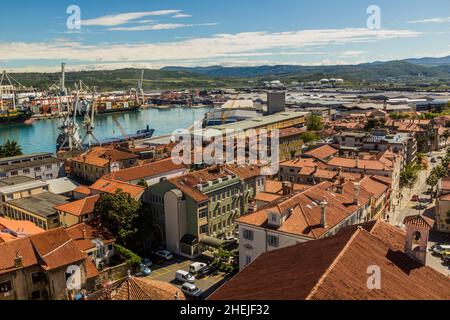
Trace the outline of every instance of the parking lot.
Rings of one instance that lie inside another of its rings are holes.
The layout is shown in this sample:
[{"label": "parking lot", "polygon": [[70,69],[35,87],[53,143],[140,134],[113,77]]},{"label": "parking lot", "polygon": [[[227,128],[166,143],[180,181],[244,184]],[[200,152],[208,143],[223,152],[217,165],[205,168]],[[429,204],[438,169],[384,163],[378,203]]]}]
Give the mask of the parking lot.
[{"label": "parking lot", "polygon": [[427,265],[428,265],[434,269],[445,275],[450,276],[450,265],[445,265],[442,260],[441,257],[436,255],[432,254],[431,249],[432,246],[437,243],[443,243],[447,244],[449,243],[448,238],[444,237],[442,234],[436,233],[432,233],[429,240],[428,244],[427,257]]},{"label": "parking lot", "polygon": [[[154,264],[151,268],[152,272],[147,278],[161,281],[170,283],[180,288],[183,283],[175,279],[175,275],[176,271],[181,270],[189,271],[189,266],[194,262],[198,262],[187,259],[180,257],[176,256],[171,260],[166,262],[162,265],[158,265]],[[219,271],[217,275],[207,276],[204,278],[195,280],[195,284],[198,288],[204,292],[202,298],[206,298],[208,296],[219,286],[220,286],[225,279],[227,274],[220,272]]]}]

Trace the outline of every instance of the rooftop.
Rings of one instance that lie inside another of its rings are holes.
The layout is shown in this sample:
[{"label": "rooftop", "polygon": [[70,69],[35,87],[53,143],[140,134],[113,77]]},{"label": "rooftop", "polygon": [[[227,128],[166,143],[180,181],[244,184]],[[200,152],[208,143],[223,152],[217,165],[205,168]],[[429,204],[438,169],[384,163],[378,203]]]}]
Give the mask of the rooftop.
[{"label": "rooftop", "polygon": [[100,197],[100,195],[96,195],[92,196],[89,196],[85,198],[78,200],[66,203],[55,207],[55,209],[59,211],[68,213],[76,216],[80,216],[92,213],[94,210],[95,204]]},{"label": "rooftop", "polygon": [[38,159],[40,160],[26,161],[24,162],[0,166],[0,172],[6,172],[14,170],[19,170],[27,168],[35,167],[39,167],[45,165],[60,163],[62,163],[65,161],[56,158],[54,157],[48,157],[50,158]]},{"label": "rooftop", "polygon": [[103,167],[109,165],[110,161],[114,162],[132,159],[137,159],[139,156],[130,153],[115,149],[114,147],[96,147],[91,149],[87,152],[79,156],[72,159],[72,161],[81,163],[85,163],[91,165],[99,167]]},{"label": "rooftop", "polygon": [[76,189],[79,185],[80,184],[66,177],[61,177],[63,178],[59,178],[45,181],[48,183],[49,187],[49,191],[56,194],[61,194],[68,193]]},{"label": "rooftop", "polygon": [[149,300],[184,300],[186,299],[182,291],[172,284],[160,281],[152,280],[145,278],[127,277],[120,283],[118,288],[112,293],[112,300],[140,301]]},{"label": "rooftop", "polygon": [[145,187],[140,186],[131,184],[126,182],[111,179],[103,178],[98,180],[88,188],[103,193],[115,194],[119,189],[127,193],[136,198],[139,198],[145,190]]},{"label": "rooftop", "polygon": [[338,153],[339,151],[332,147],[328,145],[324,145],[312,150],[305,153],[305,155],[307,155],[320,160],[324,160]]},{"label": "rooftop", "polygon": [[176,164],[169,158],[160,161],[149,163],[142,165],[121,170],[105,175],[105,178],[108,178],[127,182],[132,181],[148,178],[173,171],[182,169],[186,169],[186,166],[182,164]]},{"label": "rooftop", "polygon": [[8,203],[14,206],[33,213],[45,218],[54,215],[56,212],[54,207],[67,203],[69,200],[69,198],[59,195],[54,194],[49,192],[45,192],[40,194],[25,198],[22,198],[9,201]]},{"label": "rooftop", "polygon": [[[263,253],[237,275],[210,296],[209,300],[379,300],[447,300],[450,295],[450,279],[427,266],[422,266],[403,252],[404,240],[405,235],[403,231],[382,221],[365,223],[359,227],[355,226],[346,227],[333,236],[314,241],[310,241],[282,249]],[[372,265],[380,266],[382,277],[382,285],[380,290],[372,290],[367,287],[367,268]],[[277,281],[273,281],[267,274],[276,276]]]},{"label": "rooftop", "polygon": [[109,244],[115,242],[115,239],[111,233],[107,230],[99,226],[95,226],[91,224],[84,223],[80,223],[66,229],[68,234],[75,242],[78,248],[82,251],[86,251],[95,248],[96,244],[95,240],[101,241],[105,244]]}]

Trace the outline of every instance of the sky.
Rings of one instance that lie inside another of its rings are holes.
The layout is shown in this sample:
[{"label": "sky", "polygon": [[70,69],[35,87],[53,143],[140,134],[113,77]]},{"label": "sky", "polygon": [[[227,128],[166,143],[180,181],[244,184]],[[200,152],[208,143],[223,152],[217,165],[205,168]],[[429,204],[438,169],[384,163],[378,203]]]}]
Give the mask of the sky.
[{"label": "sky", "polygon": [[423,57],[440,57],[450,55],[450,0],[370,0],[196,0],[39,0],[16,0],[2,2],[2,18],[0,22],[0,69],[25,72],[51,72],[59,70],[61,62],[66,62],[68,71],[106,69],[113,69],[125,67],[146,68],[160,68],[166,66],[209,66],[213,65],[234,66],[273,65],[279,64],[316,65],[351,64]]}]

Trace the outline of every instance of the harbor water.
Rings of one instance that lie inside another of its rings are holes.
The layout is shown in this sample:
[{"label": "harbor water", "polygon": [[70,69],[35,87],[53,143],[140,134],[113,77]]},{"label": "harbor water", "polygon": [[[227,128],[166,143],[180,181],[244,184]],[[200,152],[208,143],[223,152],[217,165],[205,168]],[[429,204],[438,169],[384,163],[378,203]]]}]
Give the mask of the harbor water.
[{"label": "harbor water", "polygon": [[[114,120],[118,121],[123,130],[127,134],[135,134],[138,130],[145,129],[148,125],[155,130],[154,136],[167,135],[180,128],[188,128],[196,121],[202,119],[205,114],[211,109],[207,108],[173,108],[165,110],[161,110],[150,108],[131,112],[103,115],[97,115],[95,119],[95,127],[94,134],[100,139],[115,137],[122,137],[121,130]],[[50,152],[54,153],[56,150],[56,140],[59,133],[58,127],[63,119],[47,119],[36,121],[30,125],[21,124],[13,125],[0,125],[0,144],[9,139],[13,139],[19,142],[22,147],[24,153],[43,152]],[[84,137],[83,123],[83,117],[78,117],[77,122],[80,127],[80,136]]]}]

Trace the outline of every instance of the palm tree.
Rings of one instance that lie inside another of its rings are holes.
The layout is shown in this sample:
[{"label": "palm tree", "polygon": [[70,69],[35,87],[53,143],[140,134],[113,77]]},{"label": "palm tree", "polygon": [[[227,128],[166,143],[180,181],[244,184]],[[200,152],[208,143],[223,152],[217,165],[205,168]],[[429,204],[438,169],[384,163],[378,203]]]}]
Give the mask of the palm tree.
[{"label": "palm tree", "polygon": [[14,140],[10,140],[8,139],[1,147],[0,151],[0,155],[3,157],[9,157],[21,155],[23,154],[21,146]]}]

